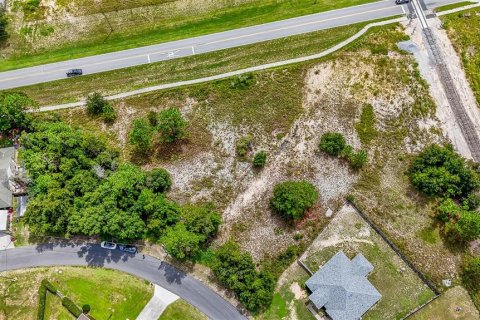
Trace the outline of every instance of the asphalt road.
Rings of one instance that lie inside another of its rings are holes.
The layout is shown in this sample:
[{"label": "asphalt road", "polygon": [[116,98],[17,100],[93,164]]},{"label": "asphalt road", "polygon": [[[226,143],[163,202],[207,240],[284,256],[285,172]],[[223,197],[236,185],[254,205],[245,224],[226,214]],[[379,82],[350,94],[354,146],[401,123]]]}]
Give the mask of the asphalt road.
[{"label": "asphalt road", "polygon": [[243,320],[247,319],[236,308],[202,283],[185,273],[168,264],[150,256],[146,256],[144,261],[140,254],[135,255],[127,254],[117,250],[113,251],[107,250],[93,244],[86,245],[64,244],[59,245],[45,244],[43,245],[23,247],[0,251],[0,271],[19,269],[43,266],[64,266],[68,265],[102,267],[119,270],[142,278],[159,285],[177,295],[197,308],[211,319],[218,320]]},{"label": "asphalt road", "polygon": [[[90,74],[182,57],[236,47],[259,42],[325,29],[399,15],[406,13],[410,10],[406,5],[395,5],[394,0],[385,0],[372,3],[330,11],[264,24],[243,28],[192,38],[176,41],[82,58],[9,71],[0,73],[0,89],[7,89],[51,81],[65,78],[66,70],[73,68],[82,68],[85,74]],[[435,7],[450,3],[458,2],[462,0],[425,0],[428,7]]]}]

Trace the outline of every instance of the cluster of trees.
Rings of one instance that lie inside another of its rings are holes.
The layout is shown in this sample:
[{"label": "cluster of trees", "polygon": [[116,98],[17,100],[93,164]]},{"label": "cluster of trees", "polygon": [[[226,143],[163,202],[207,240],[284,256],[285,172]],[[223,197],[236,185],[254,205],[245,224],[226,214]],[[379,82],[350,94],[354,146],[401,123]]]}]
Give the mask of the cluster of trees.
[{"label": "cluster of trees", "polygon": [[480,186],[480,180],[478,174],[473,167],[454,151],[451,145],[446,146],[432,145],[424,149],[413,161],[408,172],[411,183],[417,189],[427,195],[436,198],[440,203],[437,208],[437,219],[443,223],[445,234],[452,240],[459,242],[467,242],[476,239],[480,236],[480,214],[477,210],[480,204],[480,199],[477,193]]},{"label": "cluster of trees", "polygon": [[215,259],[212,269],[218,280],[228,288],[234,292],[239,300],[245,308],[254,313],[260,311],[269,305],[272,300],[276,281],[272,274],[266,271],[257,271],[254,263],[250,254],[241,251],[238,245],[232,242],[227,242],[216,250]]},{"label": "cluster of trees", "polygon": [[100,116],[104,121],[109,123],[114,121],[117,116],[116,112],[111,104],[106,100],[103,97],[100,93],[96,92],[91,94],[87,97],[86,103],[87,109],[87,113],[92,116]]},{"label": "cluster of trees", "polygon": [[178,259],[185,259],[193,256],[217,233],[221,216],[210,208],[191,206],[181,206],[167,199],[165,192],[169,190],[172,183],[170,175],[166,170],[160,168],[145,172],[135,165],[129,164],[120,164],[117,152],[113,151],[97,138],[89,135],[80,130],[76,130],[60,122],[48,122],[37,125],[33,133],[23,134],[21,141],[24,148],[21,155],[30,178],[30,193],[31,197],[25,218],[33,234],[62,235],[80,234],[89,235],[99,235],[104,238],[115,238],[120,241],[129,241],[146,237],[162,241],[168,252]]},{"label": "cluster of trees", "polygon": [[0,92],[0,134],[9,135],[13,129],[21,131],[31,129],[33,119],[31,113],[26,112],[30,109],[33,109],[37,107],[36,103],[25,95],[21,93],[16,93]]},{"label": "cluster of trees", "polygon": [[288,219],[298,220],[302,218],[305,212],[313,206],[318,201],[318,193],[314,185],[306,181],[288,181],[277,184],[274,188],[273,196],[270,202],[273,210]]},{"label": "cluster of trees", "polygon": [[329,132],[322,135],[319,145],[320,150],[332,156],[339,157],[344,159],[348,161],[353,168],[358,169],[364,166],[368,160],[368,153],[364,150],[355,151],[352,146],[346,144],[346,140],[341,133]]},{"label": "cluster of trees", "polygon": [[7,29],[7,25],[8,23],[6,14],[6,10],[1,5],[0,8],[0,44],[3,42],[5,42],[8,36]]},{"label": "cluster of trees", "polygon": [[162,142],[171,143],[185,138],[188,123],[184,118],[178,108],[171,107],[163,110],[159,113],[151,111],[146,118],[136,119],[133,123],[129,136],[129,140],[132,145],[134,145],[138,152],[143,153],[149,153],[153,147],[155,135],[159,134]]}]

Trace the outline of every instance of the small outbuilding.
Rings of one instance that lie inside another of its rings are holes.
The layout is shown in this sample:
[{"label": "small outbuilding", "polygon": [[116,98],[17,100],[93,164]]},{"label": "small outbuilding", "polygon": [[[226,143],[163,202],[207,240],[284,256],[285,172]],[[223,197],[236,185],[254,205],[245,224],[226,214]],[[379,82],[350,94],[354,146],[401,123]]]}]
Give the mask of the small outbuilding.
[{"label": "small outbuilding", "polygon": [[308,297],[317,310],[324,309],[327,314],[334,320],[356,320],[361,319],[362,315],[366,312],[380,300],[382,296],[370,282],[367,278],[368,274],[374,269],[371,263],[360,253],[351,260],[345,255],[343,251],[340,251],[320,268],[311,278],[306,281],[306,286],[312,294]]},{"label": "small outbuilding", "polygon": [[8,209],[12,207],[13,196],[9,186],[9,174],[10,164],[12,157],[14,153],[14,147],[8,148],[1,148],[0,151],[0,209]]}]

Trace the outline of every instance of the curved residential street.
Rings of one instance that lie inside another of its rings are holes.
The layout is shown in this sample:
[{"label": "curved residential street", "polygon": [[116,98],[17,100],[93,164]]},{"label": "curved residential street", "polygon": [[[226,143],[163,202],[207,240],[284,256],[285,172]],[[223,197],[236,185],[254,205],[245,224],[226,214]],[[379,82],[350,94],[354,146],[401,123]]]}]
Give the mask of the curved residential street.
[{"label": "curved residential street", "polygon": [[0,251],[0,271],[12,270],[32,267],[49,266],[83,266],[102,267],[119,270],[142,278],[159,285],[177,295],[198,309],[211,319],[218,320],[228,320],[247,319],[236,308],[212,290],[191,276],[167,263],[147,255],[143,260],[141,254],[133,255],[116,250],[112,251],[102,248],[97,244],[43,244],[35,246],[30,246]]}]

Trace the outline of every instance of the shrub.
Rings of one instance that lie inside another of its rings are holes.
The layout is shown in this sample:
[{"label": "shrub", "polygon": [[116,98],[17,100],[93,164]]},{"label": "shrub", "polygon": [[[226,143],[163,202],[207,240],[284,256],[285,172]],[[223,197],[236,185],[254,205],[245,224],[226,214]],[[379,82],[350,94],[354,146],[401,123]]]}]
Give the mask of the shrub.
[{"label": "shrub", "polygon": [[271,205],[274,210],[282,215],[282,216],[296,220],[300,219],[306,211],[313,206],[318,199],[318,194],[315,187],[310,183],[306,181],[287,181],[276,185],[273,192],[273,197],[271,200]]},{"label": "shrub", "polygon": [[236,150],[237,156],[241,157],[239,158],[244,158],[247,154],[251,147],[252,142],[253,140],[253,136],[249,134],[242,137],[237,141],[236,146]]},{"label": "shrub", "polygon": [[480,292],[480,257],[469,258],[463,268],[462,275],[462,280],[465,286],[471,290],[475,292]]},{"label": "shrub", "polygon": [[198,235],[202,236],[204,240],[206,240],[216,235],[221,222],[221,214],[206,207],[196,206],[184,206],[181,211],[181,218],[186,227],[188,231],[193,232]]},{"label": "shrub", "polygon": [[450,221],[446,223],[446,230],[448,235],[454,240],[459,241],[464,243],[472,241],[476,239],[480,236],[480,213],[476,212],[466,211],[461,211],[458,221]]},{"label": "shrub", "polygon": [[102,114],[105,107],[105,106],[109,104],[107,100],[105,100],[101,94],[97,92],[95,92],[89,95],[88,95],[86,103],[87,107],[87,113],[90,115],[98,115]]},{"label": "shrub", "polygon": [[162,168],[156,168],[146,173],[146,178],[145,183],[147,187],[151,189],[155,192],[163,193],[169,190],[172,184],[171,176],[169,172]]},{"label": "shrub", "polygon": [[253,82],[254,80],[254,78],[252,74],[242,74],[244,75],[239,75],[232,80],[230,87],[233,89],[245,89],[249,87]]},{"label": "shrub", "polygon": [[183,117],[179,109],[177,108],[167,108],[159,113],[158,120],[158,128],[161,134],[163,141],[168,143],[172,143],[176,141],[185,137],[186,132],[187,122]]},{"label": "shrub", "polygon": [[409,175],[412,185],[425,194],[430,196],[460,198],[465,198],[479,187],[479,181],[477,173],[467,164],[463,158],[453,151],[453,147],[450,145],[446,147],[435,145],[431,145],[423,150],[414,160],[411,165],[409,171]]},{"label": "shrub", "polygon": [[82,307],[82,311],[84,314],[88,314],[86,313],[90,312],[91,308],[89,304],[84,304]]},{"label": "shrub", "polygon": [[44,320],[44,317],[46,305],[46,298],[47,290],[45,286],[41,285],[40,286],[38,292],[39,303],[38,305],[37,316],[37,320]]},{"label": "shrub", "polygon": [[251,254],[241,251],[238,245],[232,242],[227,242],[216,251],[215,260],[212,267],[213,272],[221,283],[234,292],[239,300],[245,308],[252,312],[257,312],[269,306],[272,300],[275,287],[275,281],[273,276],[268,272],[262,271],[258,272],[255,267]]},{"label": "shrub", "polygon": [[197,234],[188,230],[183,223],[178,223],[173,227],[169,227],[164,235],[161,239],[166,251],[170,254],[175,258],[180,260],[184,260],[195,256],[200,252],[200,244],[204,241],[204,237]]},{"label": "shrub", "polygon": [[105,122],[109,123],[113,122],[116,118],[117,116],[116,112],[109,102],[104,107],[102,111],[102,116]]},{"label": "shrub", "polygon": [[320,149],[330,155],[335,156],[339,156],[345,148],[346,144],[345,140],[342,134],[340,133],[329,132],[322,135],[319,146]]},{"label": "shrub", "polygon": [[82,312],[82,311],[72,300],[67,297],[64,297],[62,300],[62,305],[73,315],[77,318],[79,317]]},{"label": "shrub", "polygon": [[260,151],[255,154],[253,161],[253,165],[256,167],[264,167],[266,164],[267,159],[267,155],[265,151]]},{"label": "shrub", "polygon": [[364,166],[368,160],[368,155],[366,151],[362,150],[359,150],[361,151],[351,153],[347,160],[348,160],[350,164],[353,168],[358,169]]},{"label": "shrub", "polygon": [[376,120],[374,110],[372,105],[366,105],[362,110],[360,118],[360,121],[356,124],[355,128],[359,138],[362,143],[366,145],[370,144],[371,141],[376,138],[377,134],[378,134],[375,125]]},{"label": "shrub", "polygon": [[40,4],[40,0],[28,0],[23,3],[23,9],[25,13],[32,13],[38,8]]},{"label": "shrub", "polygon": [[152,127],[156,127],[158,124],[158,116],[157,112],[153,111],[150,111],[147,116],[147,118],[149,122]]},{"label": "shrub", "polygon": [[53,294],[56,294],[57,292],[57,290],[48,280],[44,279],[43,281],[42,279],[41,285],[43,286],[49,291]]},{"label": "shrub", "polygon": [[132,128],[129,134],[129,142],[136,147],[137,151],[143,153],[147,153],[152,150],[153,144],[153,130],[145,119],[135,119],[132,125]]},{"label": "shrub", "polygon": [[7,17],[5,13],[5,9],[1,6],[0,7],[0,43],[5,42],[8,36],[7,30],[7,26],[8,22]]}]

